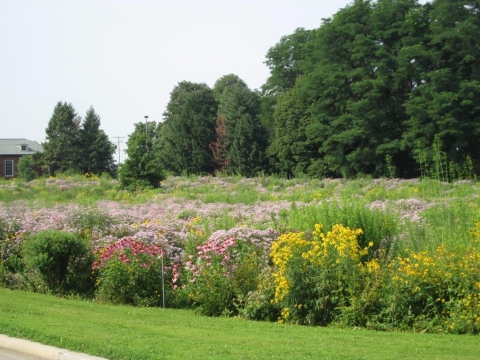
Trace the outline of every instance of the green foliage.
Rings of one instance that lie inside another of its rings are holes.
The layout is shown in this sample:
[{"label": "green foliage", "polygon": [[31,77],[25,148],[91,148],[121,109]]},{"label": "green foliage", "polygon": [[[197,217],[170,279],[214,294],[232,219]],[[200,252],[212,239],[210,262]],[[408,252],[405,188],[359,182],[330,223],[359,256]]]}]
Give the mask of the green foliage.
[{"label": "green foliage", "polygon": [[81,154],[80,172],[84,174],[87,173],[91,173],[99,175],[105,172],[113,175],[116,169],[113,157],[116,147],[114,144],[109,141],[108,137],[103,130],[100,129],[100,116],[94,112],[93,106],[89,108],[83,121],[80,131],[79,147]]},{"label": "green foliage", "polygon": [[48,290],[55,294],[64,295],[72,294],[91,295],[93,290],[95,280],[92,275],[91,268],[93,261],[93,255],[90,244],[80,238],[75,234],[62,231],[44,230],[28,237],[24,243],[24,260],[27,268],[38,272],[38,273],[47,286]]},{"label": "green foliage", "polygon": [[[126,256],[132,259],[130,264],[123,262],[116,258],[110,260],[100,269],[98,279],[99,279],[97,292],[95,297],[99,302],[114,304],[123,304],[139,306],[162,306],[162,271],[159,259],[152,262],[150,256],[143,254],[139,254],[135,256],[130,252],[126,251]],[[150,266],[141,266],[146,262]]]},{"label": "green foliage", "polygon": [[308,138],[306,127],[309,121],[306,112],[307,105],[303,100],[301,95],[298,89],[294,88],[283,95],[279,97],[278,103],[275,110],[274,116],[275,122],[273,138],[267,152],[273,167],[284,176],[289,176],[300,173],[307,173],[308,168],[315,157],[315,148],[314,144],[317,140],[312,141]]},{"label": "green foliage", "polygon": [[222,77],[216,81],[212,90],[215,98],[218,103],[220,103],[224,92],[226,88],[233,88],[237,87],[248,88],[247,84],[235,74],[229,74]]},{"label": "green foliage", "polygon": [[[218,112],[219,118],[225,118],[225,135],[226,154],[224,155],[226,159],[226,164],[220,169],[232,174],[236,174],[249,177],[254,176],[264,168],[265,164],[266,132],[259,119],[260,108],[260,104],[258,95],[251,91],[242,80],[239,79],[234,83],[223,84],[224,89],[220,97]],[[220,87],[219,82],[225,80],[225,77],[216,82],[216,86]],[[217,130],[217,142],[221,141],[218,137],[224,134],[219,134]]]},{"label": "green foliage", "polygon": [[76,114],[75,110],[71,104],[58,102],[55,108],[52,116],[46,129],[47,141],[43,144],[44,150],[42,157],[45,166],[50,167],[51,174],[62,173],[93,173],[99,175],[105,171],[112,175],[116,170],[114,163],[113,156],[116,146],[109,141],[107,136],[104,131],[100,129],[100,117],[95,112],[92,106],[88,111],[85,118],[82,122],[80,117]]},{"label": "green foliage", "polygon": [[21,243],[15,240],[15,234],[21,227],[20,223],[16,222],[9,222],[0,217],[0,284],[8,285],[7,281],[9,273],[18,273],[22,271],[24,267],[23,265]]},{"label": "green foliage", "polygon": [[159,306],[166,301],[162,295],[165,289],[165,277],[163,265],[167,265],[168,261],[162,257],[162,250],[160,246],[149,244],[127,237],[96,250],[98,257],[93,266],[98,272],[98,287],[95,298],[102,302],[117,304],[127,304],[139,306]]},{"label": "green foliage", "polygon": [[210,144],[215,141],[215,122],[218,104],[211,89],[205,84],[200,84],[182,81],[173,90],[164,115],[164,121],[160,131],[158,140],[156,144],[156,148],[164,168],[174,174],[186,174],[213,173],[213,165],[212,154],[209,148]]},{"label": "green foliage", "polygon": [[478,4],[474,4],[470,1],[435,1],[431,5],[428,15],[430,24],[429,30],[416,54],[409,55],[415,62],[413,66],[420,72],[421,80],[413,91],[413,96],[405,104],[406,111],[409,116],[407,123],[408,128],[404,135],[405,145],[429,153],[433,151],[432,146],[436,134],[440,137],[443,144],[442,148],[453,162],[461,166],[465,162],[467,154],[477,158],[479,151],[477,138],[480,130],[478,124],[478,104],[475,100],[480,92],[478,77],[480,70],[478,62],[473,60],[480,56],[479,49],[473,44],[480,34],[480,24],[478,16]]},{"label": "green foliage", "polygon": [[19,159],[17,164],[18,174],[18,178],[25,181],[30,181],[38,177],[41,169],[40,154],[33,154],[35,155],[23,156]]},{"label": "green foliage", "polygon": [[248,319],[270,321],[277,321],[280,316],[282,310],[279,304],[274,301],[275,289],[275,285],[272,272],[273,272],[271,267],[266,267],[261,270],[257,287],[254,291],[250,291],[246,296],[244,307],[239,310],[240,315]]},{"label": "green foliage", "polygon": [[257,288],[262,265],[261,250],[247,241],[237,241],[232,237],[220,241],[212,239],[196,247],[196,255],[190,255],[186,265],[186,292],[202,314],[211,316],[230,315],[242,311],[248,300],[248,295]]},{"label": "green foliage", "polygon": [[340,316],[342,307],[349,307],[350,297],[355,296],[362,282],[364,273],[362,263],[369,251],[369,246],[362,248],[357,239],[357,235],[362,233],[362,229],[352,230],[341,225],[334,225],[328,233],[322,232],[322,226],[318,224],[310,236],[304,233],[287,233],[280,236],[272,246],[271,255],[275,268],[274,276],[275,284],[275,302],[281,306],[282,310],[280,321],[284,322],[317,325],[326,325],[337,320]]},{"label": "green foliage", "polygon": [[283,36],[277,44],[269,49],[266,56],[266,64],[270,70],[270,76],[267,81],[262,87],[263,92],[271,96],[276,96],[285,92],[294,87],[296,79],[303,74],[304,60],[308,53],[306,49],[312,31],[298,28],[291,35]]},{"label": "green foliage", "polygon": [[158,155],[154,149],[153,145],[157,138],[158,129],[155,122],[148,122],[148,124],[136,123],[134,132],[128,136],[126,152],[128,156],[124,163],[120,165],[119,174],[120,183],[122,187],[131,190],[154,188],[158,188],[161,182],[165,177],[163,171],[164,171]]},{"label": "green foliage", "polygon": [[70,216],[68,220],[69,225],[73,228],[78,230],[82,235],[88,238],[91,236],[92,232],[95,232],[97,235],[102,234],[107,234],[111,227],[115,222],[113,218],[107,214],[102,212],[99,208],[82,208]]},{"label": "green foliage", "polygon": [[[413,0],[392,1],[382,0],[376,2],[356,1],[339,11],[330,19],[324,19],[322,27],[309,31],[301,29],[284,38],[267,53],[267,64],[271,70],[271,75],[264,87],[264,104],[262,118],[265,123],[274,125],[269,153],[277,172],[288,175],[301,173],[317,177],[333,176],[354,177],[358,175],[388,176],[396,168],[396,176],[409,177],[418,175],[418,150],[431,160],[435,135],[439,136],[443,144],[442,149],[449,161],[450,172],[459,173],[468,161],[478,173],[478,142],[479,128],[477,98],[480,91],[478,76],[480,69],[478,65],[479,49],[473,45],[480,34],[478,6],[470,1],[436,1],[422,5]],[[384,167],[384,160],[388,155],[389,167]]]},{"label": "green foliage", "polygon": [[300,208],[293,205],[288,215],[288,228],[295,229],[302,231],[307,231],[312,228],[318,223],[323,224],[326,228],[330,228],[335,224],[339,223],[352,229],[362,229],[363,233],[358,235],[358,242],[362,248],[373,242],[373,251],[381,249],[385,251],[389,251],[394,240],[399,233],[399,226],[398,221],[395,216],[391,213],[377,209],[370,209],[360,202],[347,204],[331,201],[333,202],[324,202],[319,205],[311,205]]},{"label": "green foliage", "polygon": [[80,118],[76,113],[72,105],[66,103],[58,102],[54,109],[54,111],[46,129],[46,141],[43,145],[44,150],[43,154],[43,158],[45,165],[50,167],[50,171],[54,174],[57,172],[64,172],[68,170],[78,171],[81,160],[81,156],[79,150],[80,122]]}]

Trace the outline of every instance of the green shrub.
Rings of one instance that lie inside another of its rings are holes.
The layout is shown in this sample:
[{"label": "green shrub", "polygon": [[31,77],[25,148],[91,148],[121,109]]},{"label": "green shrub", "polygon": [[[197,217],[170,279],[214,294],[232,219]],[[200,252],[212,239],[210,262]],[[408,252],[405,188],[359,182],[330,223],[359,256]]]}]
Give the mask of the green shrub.
[{"label": "green shrub", "polygon": [[162,278],[162,263],[159,257],[161,249],[158,245],[146,245],[140,242],[127,237],[109,246],[102,251],[102,255],[100,260],[95,262],[94,269],[98,270],[98,288],[96,293],[96,297],[100,302],[116,304],[125,304],[139,306],[161,306],[163,302],[162,292],[163,294],[162,282],[167,280]]},{"label": "green shrub", "polygon": [[49,291],[55,294],[66,295],[70,294],[91,295],[93,291],[95,282],[91,269],[93,262],[93,253],[89,243],[81,239],[78,235],[62,231],[49,230],[45,230],[26,238],[24,244],[24,261],[27,269],[32,270],[37,272],[46,285]]},{"label": "green shrub", "polygon": [[261,241],[254,242],[253,235],[247,236],[246,240],[241,234],[237,234],[238,240],[233,236],[226,236],[212,237],[206,242],[196,247],[196,255],[189,255],[189,259],[186,263],[187,275],[186,289],[189,296],[202,314],[215,316],[235,314],[242,310],[248,300],[248,294],[257,289],[259,279],[262,266],[266,266],[266,260],[262,248]]},{"label": "green shrub", "polygon": [[21,240],[16,237],[15,233],[19,230],[20,226],[17,222],[8,222],[1,218],[0,219],[0,284],[8,286],[12,275],[23,271],[23,262],[21,244]]},{"label": "green shrub", "polygon": [[19,160],[17,165],[18,173],[19,178],[25,181],[30,181],[38,177],[39,175],[40,166],[39,155],[35,154],[37,155],[22,156]]},{"label": "green shrub", "polygon": [[279,304],[274,301],[275,288],[272,271],[271,267],[267,266],[262,269],[259,278],[257,288],[256,290],[248,292],[245,301],[243,308],[239,309],[240,315],[248,319],[257,320],[276,321],[279,319],[281,312],[281,308]]}]

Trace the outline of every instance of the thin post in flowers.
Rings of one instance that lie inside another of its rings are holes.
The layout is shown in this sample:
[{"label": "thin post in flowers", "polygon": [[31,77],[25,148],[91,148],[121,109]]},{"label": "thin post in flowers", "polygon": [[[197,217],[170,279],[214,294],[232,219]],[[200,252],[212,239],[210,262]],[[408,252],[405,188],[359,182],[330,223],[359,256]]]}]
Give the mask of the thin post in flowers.
[{"label": "thin post in flowers", "polygon": [[165,253],[163,248],[162,246],[161,252],[159,258],[161,258],[162,277],[162,299],[163,309],[165,309],[165,290],[164,271],[164,253]]}]

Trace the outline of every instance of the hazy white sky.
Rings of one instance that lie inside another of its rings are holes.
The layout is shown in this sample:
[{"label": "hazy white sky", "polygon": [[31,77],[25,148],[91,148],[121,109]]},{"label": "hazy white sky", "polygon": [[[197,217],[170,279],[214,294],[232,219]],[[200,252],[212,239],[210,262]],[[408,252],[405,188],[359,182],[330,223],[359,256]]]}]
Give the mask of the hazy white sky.
[{"label": "hazy white sky", "polygon": [[116,0],[0,0],[0,138],[24,138],[41,142],[45,142],[45,131],[57,101],[71,103],[82,118],[91,104],[101,118],[101,127],[115,144],[117,136],[127,137],[134,129],[133,124],[144,120],[146,114],[153,121],[160,121],[174,86],[181,81],[203,82],[211,86],[223,75],[234,73],[244,80],[252,89],[259,88],[270,74],[264,62],[268,49],[277,43],[282,36],[291,34],[298,27],[309,29],[320,27],[321,18],[329,17],[352,1],[344,0]]}]

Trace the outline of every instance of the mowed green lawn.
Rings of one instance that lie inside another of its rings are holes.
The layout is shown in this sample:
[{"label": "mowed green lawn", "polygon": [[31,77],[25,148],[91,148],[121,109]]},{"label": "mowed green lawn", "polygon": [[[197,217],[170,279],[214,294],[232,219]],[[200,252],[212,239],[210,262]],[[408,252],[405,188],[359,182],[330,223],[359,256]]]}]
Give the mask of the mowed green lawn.
[{"label": "mowed green lawn", "polygon": [[419,334],[409,333],[379,332],[356,329],[343,329],[299,326],[250,321],[237,318],[216,318],[202,317],[191,311],[167,309],[101,305],[91,302],[63,299],[45,295],[0,289],[0,332],[10,336],[26,338],[43,343],[112,359],[426,359],[480,359],[480,336]]}]

